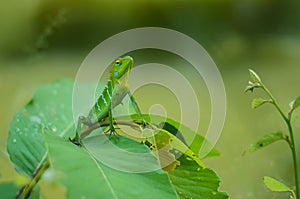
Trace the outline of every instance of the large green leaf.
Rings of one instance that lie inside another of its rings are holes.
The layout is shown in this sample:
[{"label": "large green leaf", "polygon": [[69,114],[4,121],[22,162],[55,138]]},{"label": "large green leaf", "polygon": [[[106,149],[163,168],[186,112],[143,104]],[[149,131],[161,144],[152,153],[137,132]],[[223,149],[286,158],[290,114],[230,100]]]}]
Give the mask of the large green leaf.
[{"label": "large green leaf", "polygon": [[[198,133],[186,126],[172,119],[163,117],[158,115],[143,114],[144,119],[148,122],[155,124],[161,128],[162,128],[169,132],[175,136],[190,148],[195,154],[199,154],[202,146],[205,141],[206,146],[210,147],[211,151],[204,157],[203,158],[218,156],[220,155],[220,152],[209,144],[207,140],[202,135]],[[139,116],[135,115],[130,115],[130,119],[141,122]],[[121,117],[117,118],[124,119],[128,118],[129,116],[125,116]]]},{"label": "large green leaf", "polygon": [[[131,138],[141,142],[149,143],[148,146],[154,151],[156,155],[159,159],[162,164],[163,168],[167,171],[174,169],[179,162],[174,159],[174,154],[176,158],[177,158],[184,154],[198,163],[198,166],[205,167],[199,158],[198,155],[204,141],[206,141],[207,146],[208,146],[212,149],[207,157],[210,156],[219,155],[219,152],[212,147],[202,136],[183,125],[171,119],[155,115],[144,114],[143,116],[146,121],[152,125],[152,127],[150,128],[148,133],[140,132],[140,135],[146,139],[141,141],[139,136]],[[136,115],[131,115],[129,116],[123,116],[115,118],[118,120],[133,120],[140,124],[141,118]],[[193,151],[192,149],[188,146],[193,146]],[[150,130],[152,128],[156,130]],[[198,153],[194,153],[195,150]],[[153,126],[158,126],[157,128]]]},{"label": "large green leaf", "polygon": [[[130,173],[114,169],[95,159],[93,155],[83,147],[78,147],[62,138],[51,135],[46,135],[46,141],[48,144],[50,161],[55,173],[57,173],[58,178],[68,189],[68,198],[142,198],[178,198],[175,190],[171,183],[167,174],[160,169],[155,171],[143,173]],[[143,145],[127,138],[120,136],[118,143],[119,147],[130,152],[140,152],[142,157],[145,152],[151,155],[151,151]],[[144,157],[144,162],[140,162],[140,159],[132,159],[128,160],[119,156],[111,157],[112,158],[123,167],[136,167],[136,165],[147,166],[147,161],[150,164],[157,164],[155,157],[152,155]],[[91,139],[87,139],[84,141],[84,145],[96,145],[99,152],[103,149],[107,155],[117,155],[114,153],[110,153],[107,147],[109,143],[105,142],[104,135],[99,136],[95,136]]]},{"label": "large green leaf", "polygon": [[74,125],[72,113],[72,94],[73,82],[68,80],[59,80],[43,86],[42,86],[36,90],[31,101],[20,111],[15,116],[10,126],[9,135],[7,142],[7,149],[11,160],[14,164],[18,172],[25,173],[28,175],[32,174],[39,163],[45,159],[46,149],[42,141],[42,135],[44,131],[50,132],[56,135],[64,137],[68,137],[74,135]]},{"label": "large green leaf", "polygon": [[202,168],[200,167],[192,161],[190,161],[183,156],[179,159],[181,163],[179,168],[174,170],[169,173],[170,178],[176,189],[178,194],[179,194],[180,198],[206,199],[224,199],[228,198],[227,193],[223,192],[219,192],[218,189],[220,182],[219,178],[214,171],[208,168]]},{"label": "large green leaf", "polygon": [[221,154],[218,150],[211,146],[208,142],[202,135],[198,133],[186,126],[176,121],[169,118],[165,118],[161,117],[162,116],[151,115],[151,120],[154,121],[158,122],[163,120],[164,119],[166,121],[160,123],[163,127],[166,130],[179,138],[183,137],[184,141],[187,145],[194,153],[199,155],[202,146],[206,141],[206,146],[211,147],[211,151],[204,157],[203,158],[213,157],[216,156],[220,156]]},{"label": "large green leaf", "polygon": [[136,173],[147,172],[159,169],[161,168],[157,159],[148,147],[131,139],[127,138],[123,136],[112,136],[110,140],[108,136],[101,134],[99,135],[92,136],[83,140],[83,145],[94,158],[106,165],[110,165],[112,168],[123,171]]}]

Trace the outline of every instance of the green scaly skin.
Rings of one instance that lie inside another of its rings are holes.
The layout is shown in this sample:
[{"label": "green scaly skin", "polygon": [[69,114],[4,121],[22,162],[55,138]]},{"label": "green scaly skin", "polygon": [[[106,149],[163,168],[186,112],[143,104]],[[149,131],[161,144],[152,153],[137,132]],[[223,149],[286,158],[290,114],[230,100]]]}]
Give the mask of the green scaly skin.
[{"label": "green scaly skin", "polygon": [[115,129],[113,125],[112,109],[118,105],[122,103],[122,101],[126,95],[129,95],[131,103],[135,109],[136,113],[142,118],[143,125],[146,126],[146,123],[136,102],[128,87],[128,82],[129,74],[133,65],[133,58],[129,56],[125,56],[117,59],[111,64],[110,69],[110,78],[105,86],[105,87],[95,104],[89,113],[87,117],[81,115],[78,120],[78,124],[76,134],[73,143],[81,146],[80,133],[84,126],[91,126],[95,122],[100,122],[105,118],[109,117],[109,129],[111,133],[116,133]]}]

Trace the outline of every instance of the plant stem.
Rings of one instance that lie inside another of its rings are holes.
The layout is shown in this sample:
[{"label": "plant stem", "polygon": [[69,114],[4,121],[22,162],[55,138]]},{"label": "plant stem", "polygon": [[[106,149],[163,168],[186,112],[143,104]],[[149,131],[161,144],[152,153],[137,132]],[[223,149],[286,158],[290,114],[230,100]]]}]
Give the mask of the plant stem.
[{"label": "plant stem", "polygon": [[294,169],[295,187],[296,187],[295,191],[296,199],[300,199],[300,196],[298,171],[297,159],[296,150],[294,139],[293,130],[291,123],[291,117],[287,117],[283,112],[279,106],[273,95],[271,93],[263,84],[261,84],[262,88],[267,94],[270,98],[271,98],[272,102],[286,123],[287,125],[290,137],[290,138],[289,142],[288,140],[289,146],[292,152],[293,164]]},{"label": "plant stem", "polygon": [[296,149],[294,140],[293,131],[291,124],[291,122],[289,119],[288,126],[288,127],[290,135],[290,146],[292,153],[294,168],[295,184],[296,189],[295,190],[296,194],[296,198],[299,199],[300,199],[299,184],[298,169],[297,160]]},{"label": "plant stem", "polygon": [[282,117],[287,124],[289,123],[289,121],[288,117],[285,116],[285,115],[279,106],[273,95],[271,93],[263,84],[261,84],[262,88],[267,94],[270,98],[271,98],[272,102],[276,108],[279,112]]},{"label": "plant stem", "polygon": [[20,198],[21,199],[27,199],[30,195],[33,189],[37,183],[40,179],[45,170],[47,170],[48,169],[50,165],[49,160],[45,160],[47,161],[45,162],[38,167],[34,172],[31,177],[31,178],[30,182],[21,188],[15,196],[14,198],[16,199]]},{"label": "plant stem", "polygon": [[[98,128],[102,127],[106,127],[109,125],[109,121],[108,120],[104,120],[100,122],[95,122],[92,124],[87,128],[81,132],[79,133],[81,138],[82,139],[89,135],[92,131]],[[114,120],[113,123],[115,126],[116,124],[121,125],[129,126],[132,128],[136,129],[140,129],[141,131],[142,126],[143,125],[139,122],[128,120],[124,120],[125,119],[121,120]],[[156,129],[157,127],[153,124],[149,124],[146,126],[142,128],[145,128]],[[69,139],[72,140],[70,141],[74,141],[75,140],[75,136]]]},{"label": "plant stem", "polygon": [[296,199],[297,198],[294,191],[291,191],[292,197]]}]

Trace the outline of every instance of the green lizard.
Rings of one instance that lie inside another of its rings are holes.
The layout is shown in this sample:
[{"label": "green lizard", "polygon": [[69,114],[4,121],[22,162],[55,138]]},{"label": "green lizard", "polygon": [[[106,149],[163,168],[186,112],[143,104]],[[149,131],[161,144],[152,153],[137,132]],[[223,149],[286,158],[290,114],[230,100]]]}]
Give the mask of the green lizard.
[{"label": "green lizard", "polygon": [[[144,139],[143,142],[150,147],[151,150],[156,151],[164,148],[166,144],[186,155],[196,161],[199,166],[204,168],[205,166],[195,154],[192,150],[189,149],[184,140],[182,140],[171,133],[169,133],[170,127],[165,130],[164,128],[166,124],[158,125],[161,127],[153,127],[153,125],[146,123],[146,122],[134,98],[129,89],[128,84],[129,74],[133,65],[133,57],[128,56],[116,59],[111,65],[110,68],[110,77],[101,94],[87,116],[87,117],[79,116],[77,129],[75,137],[72,142],[77,145],[81,145],[80,134],[84,125],[90,126],[96,122],[100,122],[108,117],[109,121],[109,129],[111,133],[116,133],[113,120],[112,111],[113,108],[122,103],[123,99],[128,95],[133,106],[137,114],[141,119],[141,123],[144,127],[148,126],[150,128],[155,131],[155,136]],[[179,129],[173,129],[172,132]]]},{"label": "green lizard", "polygon": [[133,58],[129,56],[125,56],[117,59],[111,64],[110,69],[110,78],[104,88],[104,89],[93,107],[89,113],[87,117],[81,115],[78,120],[78,124],[76,134],[73,142],[76,144],[80,144],[80,133],[83,127],[83,125],[90,126],[94,123],[98,121],[99,122],[108,117],[109,117],[109,129],[111,133],[116,133],[113,123],[112,109],[118,105],[122,103],[122,101],[126,95],[129,95],[132,104],[137,114],[141,117],[143,125],[146,126],[146,123],[136,102],[128,87],[128,82],[129,74],[133,65]]}]

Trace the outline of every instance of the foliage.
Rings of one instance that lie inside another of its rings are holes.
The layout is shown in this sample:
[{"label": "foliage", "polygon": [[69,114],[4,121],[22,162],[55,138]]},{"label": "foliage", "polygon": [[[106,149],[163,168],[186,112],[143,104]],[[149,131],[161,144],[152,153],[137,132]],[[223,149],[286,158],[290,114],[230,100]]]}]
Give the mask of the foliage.
[{"label": "foliage", "polygon": [[293,198],[300,199],[299,186],[298,168],[297,163],[296,148],[295,144],[294,139],[293,129],[291,124],[292,114],[294,110],[300,106],[300,97],[296,98],[295,100],[290,103],[290,109],[286,116],[282,111],[273,95],[263,83],[261,79],[256,72],[250,69],[249,71],[251,80],[248,82],[248,86],[246,87],[245,92],[249,91],[253,92],[255,88],[256,89],[262,89],[267,95],[269,99],[257,98],[252,101],[252,108],[256,108],[268,102],[269,103],[273,104],[276,109],[280,114],[287,126],[289,134],[287,136],[280,131],[268,134],[264,136],[255,143],[250,146],[244,153],[245,154],[253,152],[275,142],[279,140],[285,140],[288,144],[290,148],[292,153],[294,170],[295,186],[295,191],[291,188],[283,183],[278,181],[273,178],[266,176],[264,178],[264,183],[270,190],[278,192],[291,192]]},{"label": "foliage", "polygon": [[[67,188],[67,198],[97,198],[101,197],[110,198],[183,198],[189,196],[195,198],[228,198],[227,193],[217,191],[220,180],[213,170],[205,167],[200,159],[196,156],[199,152],[201,145],[205,140],[202,136],[194,132],[190,129],[168,118],[163,120],[158,116],[146,115],[151,125],[156,128],[156,135],[145,140],[134,139],[125,132],[118,130],[119,135],[109,140],[107,135],[99,133],[101,124],[105,126],[105,122],[97,124],[97,128],[91,129],[90,134],[83,138],[83,144],[81,148],[68,140],[75,134],[75,129],[72,112],[72,92],[73,82],[68,80],[59,80],[41,87],[35,92],[33,98],[15,117],[11,124],[7,147],[10,157],[18,172],[31,177],[31,181],[19,190],[18,198],[27,198],[32,193],[40,193],[32,189],[38,189],[38,181],[47,170],[47,178],[59,183]],[[171,166],[161,169],[162,159],[173,157]],[[192,133],[195,138],[190,149],[184,144],[186,140],[190,141]],[[130,116],[128,123],[139,127],[138,122],[134,120],[134,116]],[[214,148],[206,157],[212,157],[220,153]],[[134,157],[123,155],[131,153],[138,154]],[[163,149],[161,153],[157,154],[158,149]],[[168,126],[161,121],[168,121]],[[119,150],[112,150],[111,146]],[[129,172],[139,170],[141,172]],[[131,130],[137,131],[133,127]],[[181,132],[181,137],[177,135]],[[5,184],[0,184],[1,188]]]}]

